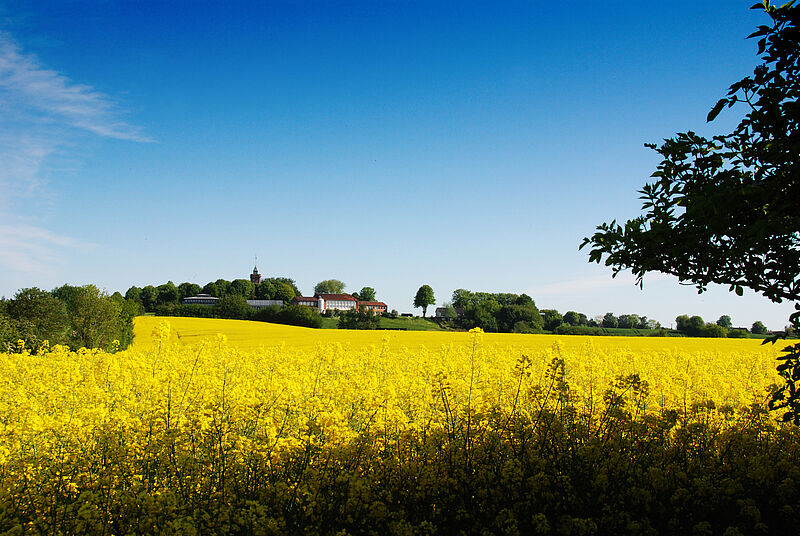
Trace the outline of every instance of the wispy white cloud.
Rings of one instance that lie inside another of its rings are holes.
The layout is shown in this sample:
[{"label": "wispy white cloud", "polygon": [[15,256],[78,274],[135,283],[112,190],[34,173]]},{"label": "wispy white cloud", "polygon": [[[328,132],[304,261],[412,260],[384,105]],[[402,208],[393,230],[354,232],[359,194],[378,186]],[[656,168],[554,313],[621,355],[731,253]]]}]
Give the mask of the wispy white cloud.
[{"label": "wispy white cloud", "polygon": [[32,201],[43,197],[52,198],[49,179],[57,174],[64,175],[64,163],[72,161],[76,150],[86,135],[139,142],[153,141],[140,128],[126,121],[122,110],[112,98],[90,86],[73,82],[68,76],[43,65],[35,55],[25,53],[10,35],[0,31],[0,267],[15,271],[45,273],[69,251],[89,249],[90,245],[38,226],[18,223],[30,221]]},{"label": "wispy white cloud", "polygon": [[90,251],[95,245],[54,233],[44,228],[28,225],[0,225],[0,267],[16,271],[43,274],[50,274],[59,267],[61,255],[65,249],[71,250]]},{"label": "wispy white cloud", "polygon": [[12,96],[9,100],[21,102],[59,122],[105,137],[144,142],[153,140],[144,134],[141,128],[130,124],[120,118],[121,113],[117,105],[106,95],[87,85],[74,83],[64,75],[41,65],[35,56],[23,53],[19,46],[7,34],[0,32],[0,92],[6,97]]}]

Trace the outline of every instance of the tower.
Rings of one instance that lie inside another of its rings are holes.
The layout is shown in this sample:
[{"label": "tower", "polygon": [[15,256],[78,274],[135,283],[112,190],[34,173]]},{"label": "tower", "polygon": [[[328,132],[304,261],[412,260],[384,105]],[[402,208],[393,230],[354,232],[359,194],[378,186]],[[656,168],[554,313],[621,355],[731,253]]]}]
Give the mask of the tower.
[{"label": "tower", "polygon": [[258,271],[257,268],[257,256],[256,259],[256,265],[254,265],[254,267],[253,271],[250,276],[250,279],[253,284],[256,285],[260,284],[261,280],[261,276]]}]

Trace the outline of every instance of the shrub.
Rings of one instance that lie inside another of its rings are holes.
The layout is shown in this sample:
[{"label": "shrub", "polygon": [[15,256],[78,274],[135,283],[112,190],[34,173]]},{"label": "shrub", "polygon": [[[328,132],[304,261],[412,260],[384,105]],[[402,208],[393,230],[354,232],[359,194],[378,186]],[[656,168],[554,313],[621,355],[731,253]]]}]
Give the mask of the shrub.
[{"label": "shrub", "polygon": [[301,305],[290,305],[281,309],[274,318],[273,322],[277,323],[304,327],[319,328],[322,326],[322,317],[316,309]]},{"label": "shrub", "polygon": [[378,329],[380,324],[380,317],[376,316],[371,310],[359,311],[355,309],[342,312],[340,316],[338,327],[341,329],[368,330]]}]

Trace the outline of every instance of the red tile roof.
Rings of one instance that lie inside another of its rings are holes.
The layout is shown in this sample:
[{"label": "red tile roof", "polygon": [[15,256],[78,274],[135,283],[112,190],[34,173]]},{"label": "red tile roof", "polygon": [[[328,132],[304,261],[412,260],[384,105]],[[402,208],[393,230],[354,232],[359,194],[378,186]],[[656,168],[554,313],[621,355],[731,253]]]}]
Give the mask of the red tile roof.
[{"label": "red tile roof", "polygon": [[359,301],[358,304],[360,306],[364,305],[365,306],[380,306],[387,307],[386,303],[381,302],[361,301]]}]

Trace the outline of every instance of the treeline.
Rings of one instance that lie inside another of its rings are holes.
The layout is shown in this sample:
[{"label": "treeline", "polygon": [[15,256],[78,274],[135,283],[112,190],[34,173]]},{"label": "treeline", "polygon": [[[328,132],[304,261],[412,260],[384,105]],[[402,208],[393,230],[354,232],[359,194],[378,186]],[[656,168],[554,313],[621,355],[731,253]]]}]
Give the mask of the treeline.
[{"label": "treeline", "polygon": [[569,311],[563,314],[554,309],[538,309],[533,299],[526,294],[474,292],[463,289],[458,289],[452,294],[452,303],[445,306],[445,317],[456,326],[468,329],[479,327],[488,332],[531,333],[551,332],[561,334],[603,335],[610,334],[609,329],[647,330],[647,335],[660,328],[660,324],[643,315],[625,314],[618,317],[611,313],[593,318],[588,318],[586,314],[574,311]]},{"label": "treeline", "polygon": [[730,316],[726,315],[721,316],[715,323],[706,323],[703,318],[697,315],[691,316],[683,314],[676,317],[676,330],[687,336],[695,337],[734,338],[748,338],[750,334],[763,335],[767,333],[767,327],[760,321],[754,322],[750,330],[746,328],[733,328]]},{"label": "treeline", "polygon": [[100,348],[110,351],[127,348],[133,340],[133,318],[142,312],[140,303],[124,298],[118,291],[109,296],[92,284],[83,286],[64,285],[51,291],[45,291],[35,287],[22,289],[10,300],[0,300],[0,352],[22,345],[34,351],[45,345],[67,345],[72,348]]},{"label": "treeline", "polygon": [[271,306],[266,308],[256,309],[248,305],[244,297],[232,294],[228,294],[219,299],[215,305],[182,304],[169,304],[156,306],[154,312],[157,316],[172,316],[250,320],[307,327],[319,328],[322,324],[322,317],[317,309],[300,305]]},{"label": "treeline", "polygon": [[208,283],[202,287],[195,283],[185,282],[176,286],[172,281],[156,286],[148,285],[141,288],[133,286],[126,291],[125,298],[140,303],[146,312],[157,312],[157,308],[161,306],[175,306],[180,305],[183,299],[201,294],[207,294],[221,299],[227,296],[237,296],[248,299],[281,300],[288,305],[294,297],[301,294],[293,279],[284,277],[264,278],[260,284],[256,285],[248,279],[236,279],[232,281],[221,279]]},{"label": "treeline", "polygon": [[[527,333],[541,333],[545,324],[533,299],[526,294],[473,292],[465,289],[457,289],[452,295],[452,305],[446,306],[445,316],[463,328],[470,329],[478,327],[488,332]],[[455,309],[462,309],[462,314],[458,315]]]}]

